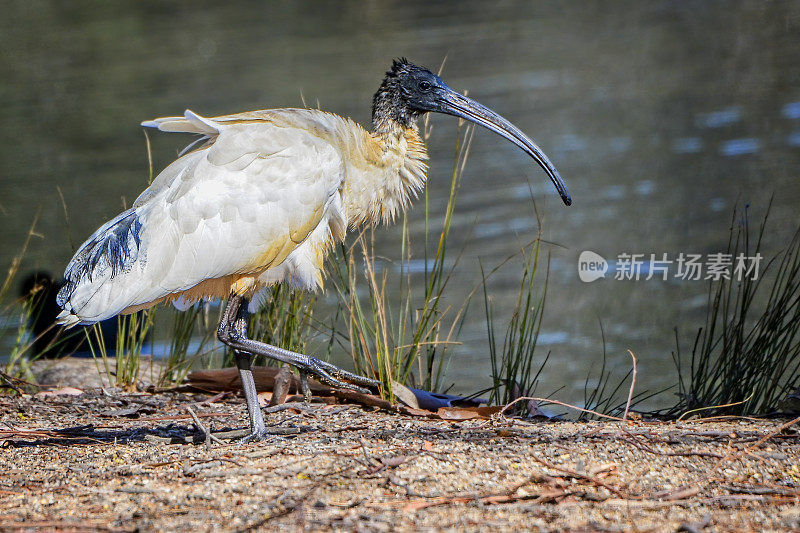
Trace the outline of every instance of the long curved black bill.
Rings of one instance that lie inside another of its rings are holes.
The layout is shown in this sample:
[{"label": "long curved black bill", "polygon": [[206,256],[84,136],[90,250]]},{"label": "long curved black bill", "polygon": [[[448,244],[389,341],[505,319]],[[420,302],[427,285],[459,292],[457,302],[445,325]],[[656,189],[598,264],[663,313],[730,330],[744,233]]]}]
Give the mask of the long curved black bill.
[{"label": "long curved black bill", "polygon": [[452,90],[448,90],[438,97],[440,107],[437,111],[460,117],[485,127],[512,142],[523,150],[535,160],[545,171],[556,188],[565,205],[569,206],[572,202],[571,196],[562,178],[550,160],[538,146],[526,135],[510,122],[501,116],[477,102]]}]

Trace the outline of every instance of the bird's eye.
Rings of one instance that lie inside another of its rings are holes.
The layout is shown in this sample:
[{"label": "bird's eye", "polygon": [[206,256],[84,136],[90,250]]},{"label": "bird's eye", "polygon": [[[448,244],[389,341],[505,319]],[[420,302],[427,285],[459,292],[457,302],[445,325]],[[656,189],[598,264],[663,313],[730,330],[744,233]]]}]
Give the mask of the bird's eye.
[{"label": "bird's eye", "polygon": [[424,80],[420,82],[418,86],[421,91],[428,91],[430,90],[432,86],[430,82]]}]

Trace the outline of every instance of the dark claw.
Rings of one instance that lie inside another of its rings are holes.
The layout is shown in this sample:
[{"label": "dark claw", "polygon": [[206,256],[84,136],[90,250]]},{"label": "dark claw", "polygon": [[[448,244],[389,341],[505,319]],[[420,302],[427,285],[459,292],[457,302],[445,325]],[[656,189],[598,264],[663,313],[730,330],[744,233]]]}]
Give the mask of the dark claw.
[{"label": "dark claw", "polygon": [[380,382],[376,380],[355,374],[341,369],[330,363],[313,358],[317,365],[326,370],[331,375],[337,378],[348,381],[358,385],[362,385],[366,387],[372,387],[376,389],[380,387]]},{"label": "dark claw", "polygon": [[358,386],[352,383],[346,382],[339,379],[328,373],[325,368],[329,368],[336,369],[331,372],[338,376],[342,376],[349,380],[351,376],[365,380],[369,379],[361,377],[342,370],[335,366],[312,357],[309,357],[309,361],[307,367],[300,370],[314,375],[319,381],[335,388],[341,388],[351,390],[365,394],[370,394],[369,390]]},{"label": "dark claw", "polygon": [[245,444],[251,442],[255,442],[267,440],[276,437],[264,429],[262,430],[257,430],[242,438],[239,442],[239,444]]}]

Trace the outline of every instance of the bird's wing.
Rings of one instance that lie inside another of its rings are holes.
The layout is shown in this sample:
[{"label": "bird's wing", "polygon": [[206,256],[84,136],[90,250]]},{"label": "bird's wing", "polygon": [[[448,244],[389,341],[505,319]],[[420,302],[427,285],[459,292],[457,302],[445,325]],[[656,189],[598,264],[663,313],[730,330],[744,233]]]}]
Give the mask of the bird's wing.
[{"label": "bird's wing", "polygon": [[[191,288],[208,279],[259,272],[278,265],[317,227],[334,201],[344,177],[344,165],[341,154],[331,139],[317,131],[309,131],[303,121],[248,120],[215,125],[214,119],[186,120],[187,126],[214,124],[217,134],[202,130],[197,133],[214,135],[212,144],[183,156],[168,166],[140,196],[124,219],[126,227],[137,228],[135,242],[120,234],[114,223],[103,227],[80,250],[66,273],[74,288],[61,297],[79,318],[92,321]],[[131,243],[117,269],[108,268],[108,261],[95,261],[96,268],[93,272],[80,257],[102,256],[102,250],[113,248],[119,242]],[[114,238],[112,247],[105,241]],[[170,122],[162,119],[161,126]]]},{"label": "bird's wing", "polygon": [[253,272],[278,264],[318,225],[328,204],[341,185],[345,170],[340,153],[328,139],[321,138],[294,124],[277,125],[264,120],[222,126],[214,143],[183,163],[180,159],[168,168],[169,185],[154,183],[160,189],[154,197],[145,192],[133,206],[142,208],[145,237],[151,238],[148,262],[160,262],[159,268],[151,267],[164,290],[182,290],[209,278]]}]

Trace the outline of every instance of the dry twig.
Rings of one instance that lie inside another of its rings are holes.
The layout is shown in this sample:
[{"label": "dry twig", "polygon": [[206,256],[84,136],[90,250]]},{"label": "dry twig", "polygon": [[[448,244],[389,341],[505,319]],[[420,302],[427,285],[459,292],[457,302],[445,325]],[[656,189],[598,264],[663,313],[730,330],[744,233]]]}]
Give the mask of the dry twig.
[{"label": "dry twig", "polygon": [[622,423],[624,427],[627,423],[627,419],[631,403],[636,382],[637,370],[637,360],[633,352],[629,348],[628,353],[631,355],[633,364],[632,373],[632,378],[628,396],[627,399],[624,413]]},{"label": "dry twig", "polygon": [[622,418],[612,416],[597,412],[597,411],[586,409],[570,404],[547,398],[531,397],[523,396],[505,405],[498,414],[501,415],[512,406],[521,401],[534,401],[559,405],[579,411],[589,413],[602,418],[624,422]]},{"label": "dry twig", "polygon": [[216,437],[211,433],[210,429],[203,425],[197,415],[191,407],[187,406],[186,409],[191,416],[197,428],[205,434],[205,439],[206,447],[210,449],[212,441],[213,442],[220,445],[225,444],[220,439]]}]

